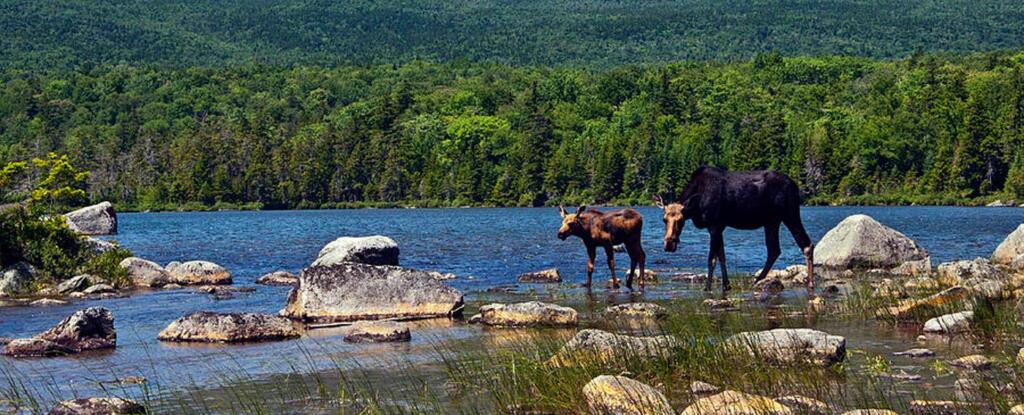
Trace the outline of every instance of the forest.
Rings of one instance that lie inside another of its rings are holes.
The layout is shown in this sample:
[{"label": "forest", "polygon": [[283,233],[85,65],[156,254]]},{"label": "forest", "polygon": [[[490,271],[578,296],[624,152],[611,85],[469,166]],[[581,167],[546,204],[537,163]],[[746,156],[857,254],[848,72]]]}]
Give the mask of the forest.
[{"label": "forest", "polygon": [[741,62],[688,62],[591,69],[456,62],[442,63],[415,61],[400,65],[283,68],[259,65],[159,69],[120,65],[51,74],[7,69],[0,80],[0,163],[23,161],[53,153],[67,154],[74,166],[88,171],[88,198],[115,201],[121,209],[296,208],[402,205],[423,206],[532,206],[579,203],[646,203],[654,193],[672,197],[698,165],[709,164],[735,169],[778,169],[799,181],[810,203],[969,204],[1024,195],[1024,51],[1005,51],[958,55],[918,53],[900,61],[852,57],[788,57],[766,53]]},{"label": "forest", "polygon": [[1024,43],[1024,10],[1018,0],[925,1],[877,0],[808,1],[804,0],[517,0],[362,0],[340,1],[312,0],[228,0],[100,1],[5,0],[0,12],[0,70],[11,68],[52,71],[122,64],[165,67],[212,66],[262,64],[273,66],[313,65],[317,66],[403,64],[415,60],[489,62],[522,66],[568,66],[607,69],[628,64],[663,63],[687,60],[751,60],[756,54],[776,52],[786,56],[841,55],[891,59],[908,57],[915,51],[969,53],[1019,47]]}]

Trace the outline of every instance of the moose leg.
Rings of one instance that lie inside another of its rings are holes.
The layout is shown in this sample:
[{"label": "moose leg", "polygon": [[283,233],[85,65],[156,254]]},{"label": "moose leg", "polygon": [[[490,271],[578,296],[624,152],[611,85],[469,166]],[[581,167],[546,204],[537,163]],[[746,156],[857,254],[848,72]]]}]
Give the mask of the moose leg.
[{"label": "moose leg", "polygon": [[627,277],[626,286],[629,290],[633,291],[633,285],[632,285],[637,265],[637,262],[635,254],[631,248],[627,244],[627,252],[630,258],[630,269],[629,273]]},{"label": "moose leg", "polygon": [[783,222],[790,231],[796,243],[801,250],[805,258],[808,276],[807,285],[808,293],[812,295],[815,284],[813,261],[814,246],[803,225],[798,211],[788,216]]},{"label": "moose leg", "polygon": [[636,241],[634,245],[627,245],[627,247],[632,246],[636,246],[630,250],[630,255],[634,257],[639,269],[639,287],[642,292],[645,288],[646,276],[645,264],[646,260],[646,255],[643,249],[640,241]]},{"label": "moose leg", "polygon": [[593,272],[596,255],[596,246],[586,245],[588,257],[587,270],[585,287],[589,290],[591,286]]},{"label": "moose leg", "polygon": [[611,276],[611,289],[618,289],[620,285],[616,275],[614,257],[614,250],[613,246],[609,244],[605,246],[605,250],[607,258],[608,266],[610,270]]},{"label": "moose leg", "polygon": [[716,240],[718,261],[721,267],[722,273],[723,286],[722,287],[723,295],[731,288],[728,277],[725,254],[724,247],[724,239],[721,231],[716,232],[717,238],[713,235],[713,240]]},{"label": "moose leg", "polygon": [[716,247],[714,234],[712,232],[711,240],[708,257],[708,272],[705,287],[705,291],[711,291],[714,277],[715,264],[717,256],[717,251]]},{"label": "moose leg", "polygon": [[755,282],[760,281],[765,278],[768,273],[781,253],[779,241],[779,223],[765,225],[765,240],[767,251],[767,259],[765,264],[758,276],[756,277]]}]

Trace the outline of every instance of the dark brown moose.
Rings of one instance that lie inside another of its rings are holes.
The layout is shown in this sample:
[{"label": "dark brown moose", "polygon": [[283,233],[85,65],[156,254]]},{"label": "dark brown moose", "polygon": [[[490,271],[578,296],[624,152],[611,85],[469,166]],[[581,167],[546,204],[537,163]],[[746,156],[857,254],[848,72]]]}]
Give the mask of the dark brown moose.
[{"label": "dark brown moose", "polygon": [[562,220],[562,224],[558,232],[558,238],[565,240],[570,236],[577,236],[584,242],[588,255],[586,287],[590,288],[594,266],[596,250],[599,246],[604,248],[611,275],[611,288],[619,288],[619,283],[615,272],[614,253],[614,246],[624,244],[631,261],[630,270],[626,284],[629,289],[633,289],[632,280],[639,266],[639,288],[643,291],[645,282],[645,254],[641,245],[641,237],[643,222],[642,216],[634,209],[622,209],[605,213],[582,206],[573,214],[567,213],[564,208],[559,207]]}]

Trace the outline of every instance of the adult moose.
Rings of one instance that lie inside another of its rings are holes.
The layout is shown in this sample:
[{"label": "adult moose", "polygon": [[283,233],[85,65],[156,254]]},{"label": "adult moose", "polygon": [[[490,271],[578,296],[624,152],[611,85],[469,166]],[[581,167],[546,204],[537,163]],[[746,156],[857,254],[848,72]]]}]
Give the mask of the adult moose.
[{"label": "adult moose", "polygon": [[664,204],[660,197],[655,196],[655,202],[663,210],[666,229],[663,248],[670,253],[676,251],[684,221],[690,219],[698,229],[707,229],[710,235],[710,248],[708,258],[708,277],[705,290],[711,291],[716,259],[721,265],[723,284],[723,294],[730,289],[726,265],[723,236],[726,227],[748,230],[764,227],[767,250],[767,260],[756,280],[764,278],[780,254],[779,235],[780,223],[785,224],[803,253],[807,264],[808,274],[807,288],[809,293],[813,293],[814,284],[813,261],[814,247],[803,226],[800,215],[800,197],[798,185],[789,177],[779,172],[768,170],[733,172],[704,165],[695,171],[686,187],[673,204]]},{"label": "adult moose", "polygon": [[614,245],[624,244],[631,261],[630,272],[627,278],[626,286],[632,291],[633,274],[639,266],[639,288],[643,291],[645,282],[645,254],[641,245],[641,236],[643,223],[642,216],[636,211],[628,208],[604,213],[595,209],[589,209],[581,205],[574,214],[570,214],[561,206],[559,207],[562,223],[557,235],[559,239],[565,240],[570,236],[577,236],[584,242],[588,255],[586,287],[590,289],[597,247],[602,246],[605,251],[611,275],[611,288],[619,288],[619,282],[615,274],[614,254]]}]

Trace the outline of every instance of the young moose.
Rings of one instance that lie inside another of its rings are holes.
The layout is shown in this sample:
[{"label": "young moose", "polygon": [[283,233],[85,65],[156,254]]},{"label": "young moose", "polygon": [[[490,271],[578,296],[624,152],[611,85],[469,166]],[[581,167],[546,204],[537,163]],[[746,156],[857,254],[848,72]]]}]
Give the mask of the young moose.
[{"label": "young moose", "polygon": [[642,216],[634,209],[622,209],[605,213],[582,206],[573,214],[568,214],[563,207],[559,207],[562,220],[562,224],[558,232],[558,239],[565,240],[572,235],[582,239],[586,247],[588,256],[586,288],[590,289],[597,246],[604,247],[611,274],[611,288],[619,288],[619,283],[615,271],[613,246],[620,244],[624,244],[631,261],[630,272],[627,278],[626,286],[632,290],[632,281],[637,267],[639,267],[639,289],[644,290],[645,262],[645,254],[641,246]]}]

